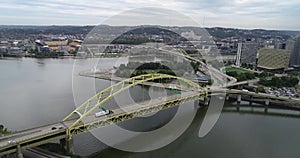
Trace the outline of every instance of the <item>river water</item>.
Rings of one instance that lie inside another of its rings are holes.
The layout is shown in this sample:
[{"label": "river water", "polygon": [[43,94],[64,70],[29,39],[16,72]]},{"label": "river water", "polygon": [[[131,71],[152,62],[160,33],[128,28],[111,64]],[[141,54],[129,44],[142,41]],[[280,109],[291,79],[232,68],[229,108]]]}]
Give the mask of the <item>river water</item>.
[{"label": "river water", "polygon": [[[299,158],[300,154],[299,146],[300,144],[300,119],[296,117],[289,117],[289,115],[270,115],[266,113],[253,114],[234,111],[228,112],[223,111],[217,123],[205,137],[199,138],[198,131],[206,112],[205,108],[195,109],[196,115],[191,124],[180,137],[165,147],[155,150],[147,152],[127,152],[108,147],[98,140],[90,133],[77,136],[74,139],[76,153],[82,155],[92,155],[92,157],[155,157],[159,158],[172,157],[186,157],[241,158],[280,158],[284,157],[293,158]],[[15,131],[22,130],[60,121],[75,108],[76,99],[73,94],[74,86],[72,83],[91,79],[72,74],[74,66],[74,59],[44,59],[22,58],[2,58],[0,61],[0,101],[0,123],[9,129]],[[148,128],[151,129],[165,124],[171,118],[165,117],[175,112],[179,108],[174,108],[156,114],[147,118],[140,118],[132,120],[127,123],[120,124],[120,126],[131,130],[142,131]],[[137,87],[129,91],[135,96],[134,100],[141,98],[141,93],[145,94],[145,88]],[[108,81],[100,80],[96,80],[96,92],[112,84]],[[101,66],[105,69],[111,67],[115,59],[101,59]],[[154,95],[158,96],[162,94],[159,89],[152,89],[152,93],[146,93],[145,96]],[[194,102],[183,104],[182,106],[194,106]],[[300,116],[299,112],[287,111],[288,113]],[[157,118],[165,120],[157,124]],[[259,111],[259,109],[251,108],[247,108],[253,111]],[[277,113],[285,113],[286,111],[276,110]],[[78,62],[83,64],[88,61],[80,60]],[[225,103],[230,106],[235,103]]]}]

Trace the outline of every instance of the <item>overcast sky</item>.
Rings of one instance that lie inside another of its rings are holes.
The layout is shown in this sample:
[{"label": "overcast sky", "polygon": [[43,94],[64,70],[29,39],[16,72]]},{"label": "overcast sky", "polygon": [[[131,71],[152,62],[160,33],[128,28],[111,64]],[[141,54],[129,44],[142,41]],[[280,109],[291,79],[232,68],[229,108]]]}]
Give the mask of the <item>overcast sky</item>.
[{"label": "overcast sky", "polygon": [[[174,10],[191,18],[202,25],[204,19],[204,26],[209,27],[223,27],[244,28],[253,29],[255,28],[289,30],[300,30],[300,0],[173,0],[169,1],[157,0],[116,0],[57,0],[36,0],[32,1],[28,0],[8,0],[6,1],[0,0],[0,25],[18,25],[22,24],[31,25],[92,25],[101,24],[106,20],[115,15],[122,14],[122,12],[137,8],[150,7],[159,7]],[[134,26],[135,22],[127,22]]]}]

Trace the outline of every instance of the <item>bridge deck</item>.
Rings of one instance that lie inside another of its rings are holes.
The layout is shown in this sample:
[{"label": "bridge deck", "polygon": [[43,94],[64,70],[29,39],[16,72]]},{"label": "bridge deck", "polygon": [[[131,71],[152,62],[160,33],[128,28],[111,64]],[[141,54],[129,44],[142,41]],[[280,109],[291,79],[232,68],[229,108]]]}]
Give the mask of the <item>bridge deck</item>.
[{"label": "bridge deck", "polygon": [[[7,142],[10,140],[12,140],[16,142],[17,143],[21,142],[38,137],[38,136],[47,135],[52,133],[56,133],[59,128],[62,127],[62,129],[66,129],[63,123],[55,123],[53,124],[52,124],[36,128],[27,130],[24,132],[18,132],[20,133],[5,136],[5,138],[0,137],[1,138],[0,143],[0,148],[7,146],[14,145],[14,143],[10,144]],[[56,130],[52,130],[53,126],[54,127],[58,128]]]},{"label": "bridge deck", "polygon": [[[54,135],[58,133],[64,132],[78,119],[74,119],[63,122],[59,122],[52,124],[27,130],[22,132],[17,133],[5,136],[6,137],[0,137],[0,149],[2,149],[14,146],[30,141],[44,137]],[[113,113],[105,116],[97,117],[93,114],[87,116],[83,121],[85,123],[93,122],[99,120],[107,119],[107,117],[113,117],[124,113],[131,112],[137,110],[141,108],[148,107],[158,104],[162,102],[173,100],[181,97],[183,98],[189,96],[197,95],[198,93],[199,92],[192,91],[190,92],[182,92],[182,94],[177,94],[164,97],[155,98],[150,101],[146,101],[130,105],[124,106],[120,108],[116,109],[112,109]],[[8,143],[9,139],[15,141],[15,143],[11,143],[13,144]],[[57,129],[52,129],[54,127]]]},{"label": "bridge deck", "polygon": [[[111,110],[113,113],[99,117],[95,117],[95,115],[93,114],[86,117],[83,121],[85,123],[93,122],[99,120],[104,119],[125,113],[135,111],[141,108],[148,107],[158,104],[162,102],[176,99],[182,97],[182,98],[185,97],[199,94],[196,92],[192,91],[190,92],[184,92],[181,94],[176,94],[165,97],[157,98],[153,98],[151,101],[149,100],[133,104],[124,106],[122,106],[119,108],[115,109],[111,109]],[[71,120],[63,122],[63,123],[66,127],[70,127],[76,120],[76,119],[72,120]]]}]

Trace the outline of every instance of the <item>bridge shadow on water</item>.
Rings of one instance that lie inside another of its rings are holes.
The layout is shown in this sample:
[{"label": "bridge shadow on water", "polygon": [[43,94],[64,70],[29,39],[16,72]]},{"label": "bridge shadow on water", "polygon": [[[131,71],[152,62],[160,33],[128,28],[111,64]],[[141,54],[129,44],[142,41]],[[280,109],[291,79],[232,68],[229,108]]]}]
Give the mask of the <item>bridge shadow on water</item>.
[{"label": "bridge shadow on water", "polygon": [[[259,124],[258,121],[262,119],[277,119],[286,118],[291,119],[300,118],[300,111],[283,108],[276,106],[269,106],[267,107],[261,104],[250,104],[244,101],[242,104],[238,104],[231,102],[226,102],[223,108],[222,113],[218,121],[209,134],[202,138],[198,138],[198,132],[207,111],[207,107],[203,106],[199,107],[198,100],[193,103],[187,103],[190,104],[194,104],[196,112],[195,118],[185,132],[178,138],[167,146],[153,151],[143,152],[137,152],[137,153],[122,151],[114,148],[108,147],[100,151],[89,156],[93,158],[108,157],[131,157],[135,158],[144,157],[155,157],[159,158],[172,157],[193,157],[197,156],[212,157],[232,157],[232,155],[239,157],[253,157],[262,156],[261,153],[268,155],[270,151],[263,151],[256,153],[251,151],[258,150],[253,147],[249,149],[249,152],[244,150],[247,142],[240,141],[236,142],[236,150],[226,145],[227,143],[223,141],[229,139],[227,128],[240,128],[233,125],[242,123],[238,118],[254,120]],[[252,139],[254,143],[260,144],[259,135],[252,138],[246,138],[248,133],[244,135],[239,136],[245,139]],[[244,122],[243,126],[250,126],[245,128],[253,128],[256,126],[251,123]],[[171,108],[170,111],[177,109],[175,108]],[[270,132],[268,128],[264,130]],[[184,107],[188,105],[180,105]],[[161,127],[160,124],[157,128]]]}]

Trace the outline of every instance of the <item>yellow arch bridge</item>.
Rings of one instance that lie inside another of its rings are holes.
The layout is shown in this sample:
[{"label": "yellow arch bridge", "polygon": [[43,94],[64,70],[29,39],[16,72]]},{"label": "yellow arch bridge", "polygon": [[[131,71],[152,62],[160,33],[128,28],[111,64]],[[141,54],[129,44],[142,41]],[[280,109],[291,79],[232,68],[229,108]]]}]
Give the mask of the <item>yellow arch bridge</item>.
[{"label": "yellow arch bridge", "polygon": [[[25,149],[33,147],[50,142],[54,140],[61,139],[71,140],[72,136],[89,131],[89,130],[117,123],[148,114],[169,108],[190,101],[198,99],[201,96],[207,96],[207,92],[199,85],[187,79],[175,76],[164,74],[146,74],[126,79],[110,86],[90,98],[78,107],[60,122],[53,124],[35,128],[9,135],[1,138],[0,141],[0,156],[3,155],[14,152],[20,152]],[[115,96],[124,91],[139,84],[151,85],[156,86],[160,85],[160,87],[171,88],[181,90],[181,94],[177,94],[168,96],[162,100],[158,98],[152,100],[151,105],[148,105],[146,101],[134,105],[122,106],[122,109],[113,109],[111,114],[98,117],[95,117],[95,112],[111,99]],[[172,82],[176,82],[176,86],[169,87],[168,84],[160,84],[151,82],[155,80],[172,80]],[[14,139],[14,143],[8,143],[8,140]]]},{"label": "yellow arch bridge", "polygon": [[[68,120],[72,120],[72,116],[77,115],[80,117],[74,120],[77,121],[71,121],[72,124],[69,124],[67,134],[69,136],[83,132],[99,126],[103,126],[107,124],[116,123],[140,116],[174,106],[176,103],[180,104],[185,100],[189,100],[192,98],[198,97],[200,95],[205,95],[207,94],[202,87],[195,83],[187,79],[170,75],[164,74],[146,74],[127,79],[117,83],[103,90],[92,97],[78,107],[63,120],[63,122],[67,122]],[[163,101],[159,100],[155,105],[155,103],[150,106],[144,107],[137,107],[130,112],[112,115],[104,119],[91,122],[87,117],[94,113],[94,111],[101,107],[105,103],[118,94],[134,86],[150,81],[159,80],[166,79],[170,80],[173,79],[177,79],[180,84],[180,87],[171,87],[182,90],[186,90],[187,92],[168,99],[169,100]]]}]

